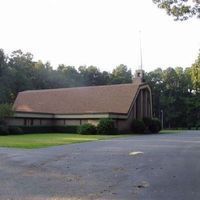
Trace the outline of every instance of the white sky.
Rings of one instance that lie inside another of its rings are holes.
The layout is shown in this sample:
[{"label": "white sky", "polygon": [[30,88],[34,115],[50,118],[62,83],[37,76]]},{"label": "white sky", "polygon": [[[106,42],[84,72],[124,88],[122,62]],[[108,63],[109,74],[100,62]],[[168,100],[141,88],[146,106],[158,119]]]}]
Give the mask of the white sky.
[{"label": "white sky", "polygon": [[142,30],[142,42],[144,70],[149,71],[159,67],[163,68],[180,66],[185,67],[189,66],[196,60],[200,47],[200,20],[194,19],[184,22],[175,22],[172,17],[167,16],[164,11],[159,9],[152,2],[152,0],[52,0],[0,0],[0,17],[1,21],[0,42],[0,48],[4,49],[6,53],[19,49],[33,53],[35,60],[41,59],[43,62],[50,61],[55,68],[59,64],[73,65],[77,67],[81,65],[94,65],[103,70],[111,71],[115,67],[120,64],[124,64],[133,70],[139,67],[139,30]]}]

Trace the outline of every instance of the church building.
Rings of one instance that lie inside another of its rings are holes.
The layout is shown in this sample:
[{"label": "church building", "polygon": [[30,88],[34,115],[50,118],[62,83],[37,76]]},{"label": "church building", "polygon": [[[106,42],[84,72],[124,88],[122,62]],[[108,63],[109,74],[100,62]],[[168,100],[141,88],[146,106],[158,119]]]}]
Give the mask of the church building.
[{"label": "church building", "polygon": [[90,123],[96,125],[101,118],[112,118],[115,122],[116,128],[120,131],[130,131],[133,119],[141,119],[144,117],[152,117],[152,99],[151,90],[148,84],[143,80],[144,70],[136,70],[135,77],[133,83],[127,84],[97,86],[81,87],[70,88],[52,89],[38,90],[24,91],[19,93],[13,105],[14,115],[9,121],[9,125],[22,126],[56,126],[79,125],[86,123]]}]

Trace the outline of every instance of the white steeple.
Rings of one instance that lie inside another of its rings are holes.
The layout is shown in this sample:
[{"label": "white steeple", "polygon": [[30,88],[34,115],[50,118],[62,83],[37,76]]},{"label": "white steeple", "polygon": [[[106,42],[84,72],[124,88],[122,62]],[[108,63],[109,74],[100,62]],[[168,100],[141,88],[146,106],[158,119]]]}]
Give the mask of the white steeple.
[{"label": "white steeple", "polygon": [[145,82],[144,77],[143,63],[142,48],[141,33],[141,31],[139,31],[139,47],[140,59],[140,63],[139,67],[135,72],[133,82],[134,83],[138,84],[141,83]]},{"label": "white steeple", "polygon": [[139,31],[139,41],[140,55],[140,68],[138,69],[142,70],[143,68],[143,62],[142,49],[142,44],[141,35],[141,31]]}]

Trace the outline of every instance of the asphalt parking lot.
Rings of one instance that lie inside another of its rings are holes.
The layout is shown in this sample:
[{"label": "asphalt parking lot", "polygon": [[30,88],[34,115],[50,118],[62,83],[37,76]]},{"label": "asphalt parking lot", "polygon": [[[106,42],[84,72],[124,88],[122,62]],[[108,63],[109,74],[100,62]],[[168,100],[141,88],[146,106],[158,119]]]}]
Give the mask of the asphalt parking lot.
[{"label": "asphalt parking lot", "polygon": [[30,150],[4,148],[0,148],[0,199],[3,200],[62,200],[60,199],[69,200],[88,200],[92,199],[111,200],[132,200],[136,199],[141,200],[170,200],[174,199],[183,200],[200,200],[200,131],[186,131],[181,133],[173,134],[144,135],[127,137],[109,140],[59,146],[47,148]]}]

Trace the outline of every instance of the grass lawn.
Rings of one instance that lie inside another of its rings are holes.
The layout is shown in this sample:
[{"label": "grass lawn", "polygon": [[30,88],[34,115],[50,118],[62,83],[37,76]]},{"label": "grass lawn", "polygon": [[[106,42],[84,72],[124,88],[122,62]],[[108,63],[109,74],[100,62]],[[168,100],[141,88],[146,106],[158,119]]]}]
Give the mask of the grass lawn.
[{"label": "grass lawn", "polygon": [[182,132],[184,130],[164,130],[160,131],[160,134],[169,134]]},{"label": "grass lawn", "polygon": [[[70,134],[66,134],[52,133],[50,134],[34,134],[16,135],[4,136],[0,136],[0,147],[24,148],[28,149],[39,148],[68,144],[85,142],[102,140],[128,136],[129,135],[88,135]],[[177,133],[181,132],[181,130],[162,130],[160,133],[162,134]]]},{"label": "grass lawn", "polygon": [[124,137],[121,135],[115,135],[111,136],[105,135],[89,135],[69,134],[60,134],[57,133],[53,134],[30,134],[22,135],[4,136],[0,136],[0,147],[4,147],[23,148],[31,149],[34,148],[40,148],[44,147],[60,145],[67,144],[77,143],[93,141],[108,139],[119,137]]}]

